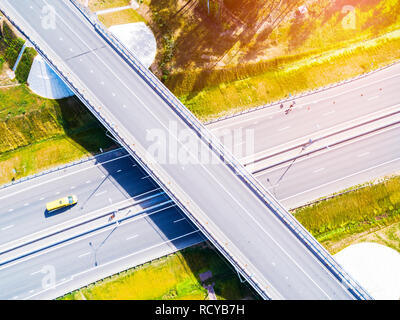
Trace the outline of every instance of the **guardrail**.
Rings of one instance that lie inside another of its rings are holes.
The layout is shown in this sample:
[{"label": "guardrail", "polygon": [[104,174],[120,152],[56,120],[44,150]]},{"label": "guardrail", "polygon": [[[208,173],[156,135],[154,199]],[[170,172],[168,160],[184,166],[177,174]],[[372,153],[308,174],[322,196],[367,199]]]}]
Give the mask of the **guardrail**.
[{"label": "guardrail", "polygon": [[[97,155],[83,158],[63,165],[56,167],[30,175],[0,186],[0,190],[31,180],[52,173],[67,169],[75,166],[81,164],[94,160],[95,160],[99,157],[107,155],[111,153],[118,152],[126,152],[124,148],[117,148]],[[125,154],[128,155],[128,153]]]},{"label": "guardrail", "polygon": [[[31,37],[29,37],[7,13],[1,10],[4,15],[18,30],[24,37],[30,41],[37,51],[60,78],[69,86],[71,90],[86,106],[105,127],[111,132],[118,141],[142,167],[162,188],[170,198],[174,200],[178,207],[179,207],[185,212],[192,221],[208,238],[213,245],[220,250],[224,257],[228,260],[235,266],[236,270],[242,274],[260,295],[266,299],[270,299],[267,293],[263,288],[251,275],[248,275],[244,267],[241,267],[240,263],[223,248],[219,243],[203,226],[190,212],[162,181],[158,176],[141,158],[115,129],[114,124],[108,122],[105,116],[99,111],[95,107],[83,93],[85,90],[80,90],[74,85],[72,80],[68,77],[69,73],[62,71]],[[91,23],[91,17],[86,17]],[[75,5],[80,5],[72,1],[70,1]]]},{"label": "guardrail", "polygon": [[356,297],[364,299],[371,299],[371,297],[359,284],[354,281],[332,257],[319,243],[287,210],[282,207],[276,199],[246,170],[220,142],[216,137],[212,135],[196,117],[165,87],[153,73],[143,66],[139,59],[112,34],[104,28],[100,22],[95,18],[90,17],[90,14],[74,0],[70,0],[87,18],[90,22],[94,24],[95,29],[115,47],[131,64],[140,74],[153,88],[178,114],[185,122],[200,134],[200,138],[204,140],[231,169],[265,202],[272,210],[306,245],[338,279],[345,282],[348,288]]},{"label": "guardrail", "polygon": [[[191,127],[199,134],[201,139],[215,152],[236,175],[241,178],[259,198],[263,200],[266,204],[281,221],[285,223],[288,227],[314,254],[348,289],[357,299],[371,299],[367,292],[346,273],[333,259],[330,255],[308,232],[294,217],[290,215],[264,187],[248,172],[244,168],[222,145],[174,95],[148,70],[142,65],[138,59],[111,34],[103,28],[98,20],[92,17],[74,0],[69,0],[95,28],[98,33],[116,49],[119,53],[157,93]],[[112,132],[116,138],[142,166],[160,185],[166,192],[200,229],[207,235],[209,239],[248,281],[261,296],[268,299],[268,294],[262,285],[249,274],[243,266],[232,256],[220,244],[191,213],[162,181],[158,176],[132,148],[118,132],[113,123],[109,123],[104,115],[99,112],[84,94],[85,90],[79,90],[68,76],[69,72],[62,72],[51,59],[41,50],[39,45],[23,32],[18,26],[4,11],[3,13],[9,20],[34,46],[37,50],[61,78],[92,112],[106,128]]]}]

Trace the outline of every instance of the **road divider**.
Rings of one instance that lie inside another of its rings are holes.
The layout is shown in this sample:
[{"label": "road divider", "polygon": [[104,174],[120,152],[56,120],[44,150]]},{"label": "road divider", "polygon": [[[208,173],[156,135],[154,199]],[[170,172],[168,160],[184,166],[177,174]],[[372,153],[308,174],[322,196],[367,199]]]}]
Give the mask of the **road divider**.
[{"label": "road divider", "polygon": [[320,131],[316,133],[291,142],[291,145],[287,144],[274,148],[269,149],[253,156],[252,160],[248,157],[241,161],[245,161],[244,165],[251,173],[256,174],[271,168],[297,159],[325,148],[328,148],[339,144],[383,129],[397,124],[400,120],[400,103],[388,109],[384,109],[386,111],[372,114],[374,116],[371,120],[371,115],[349,122],[344,125],[336,126],[329,129]]},{"label": "road divider", "polygon": [[396,127],[400,125],[400,111],[389,117],[380,119],[380,120],[366,124],[361,127],[352,128],[349,132],[340,132],[335,135],[331,135],[325,138],[316,140],[311,145],[305,147],[304,145],[297,147],[289,152],[282,156],[280,160],[271,161],[270,159],[266,159],[266,161],[262,161],[252,168],[252,173],[255,175],[262,173],[268,170],[309,156],[320,152],[329,151],[330,148],[333,148],[343,144],[352,142],[382,131]]}]

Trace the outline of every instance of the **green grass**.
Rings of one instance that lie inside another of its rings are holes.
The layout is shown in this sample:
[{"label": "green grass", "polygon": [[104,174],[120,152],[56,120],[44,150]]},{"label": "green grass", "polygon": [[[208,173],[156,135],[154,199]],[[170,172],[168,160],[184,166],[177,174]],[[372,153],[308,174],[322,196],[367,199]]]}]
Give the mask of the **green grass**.
[{"label": "green grass", "polygon": [[114,25],[125,24],[139,22],[145,22],[144,18],[134,10],[132,9],[125,9],[127,10],[123,10],[115,12],[103,14],[98,16],[100,21],[104,24],[107,28]]},{"label": "green grass", "polygon": [[376,228],[380,228],[388,225],[400,220],[400,177],[396,176],[384,182],[339,196],[304,208],[298,209],[294,215],[303,225],[309,231],[324,245],[328,248],[335,248],[342,239],[352,237],[368,230],[372,231]]},{"label": "green grass", "polygon": [[[138,12],[143,14],[156,35],[159,46],[156,63],[152,70],[182,101],[195,115],[204,120],[278,100],[289,95],[313,89],[353,77],[388,64],[400,57],[398,29],[400,28],[400,3],[395,0],[351,0],[346,3],[355,6],[356,25],[354,29],[345,29],[342,24],[344,17],[340,3],[324,0],[308,4],[309,14],[307,18],[292,18],[289,14],[274,28],[258,32],[249,28],[233,36],[225,34],[231,27],[229,21],[219,20],[210,23],[204,10],[187,10],[182,14],[182,5],[172,0],[145,0]],[[252,21],[254,14],[250,9],[250,0],[246,0],[247,5],[240,5],[236,2],[226,2],[242,19]],[[262,17],[255,13],[257,20]]]},{"label": "green grass", "polygon": [[[0,184],[6,183],[25,176],[42,171],[48,168],[70,162],[88,155],[99,152],[99,148],[107,149],[116,145],[106,136],[102,126],[76,98],[68,98],[60,100],[49,100],[34,95],[25,85],[1,90],[0,91]],[[13,168],[18,173],[12,174]]]},{"label": "green grass", "polygon": [[54,167],[68,163],[99,152],[98,146],[106,150],[112,146],[112,142],[107,139],[101,131],[95,130],[90,131],[85,132],[83,136],[74,136],[61,135],[52,137],[46,140],[34,143],[0,155],[0,185],[11,182],[14,178],[16,180],[45,170]]},{"label": "green grass", "polygon": [[27,79],[28,79],[31,68],[33,61],[37,54],[37,52],[32,48],[29,47],[25,49],[20,61],[18,65],[15,73],[16,79],[17,79],[19,83],[26,83]]},{"label": "green grass", "polygon": [[[235,76],[235,71],[221,71],[220,74],[215,73],[210,77],[206,74],[204,80],[197,78],[195,74],[191,81],[186,76],[187,83],[176,81],[172,87],[178,86],[177,93],[187,90],[192,87],[194,83],[198,86],[206,86],[204,90],[190,92],[179,96],[180,100],[197,116],[204,121],[214,117],[271,102],[287,97],[289,93],[294,94],[317,88],[347,79],[386,65],[400,58],[400,31],[396,31],[374,40],[342,50],[335,50],[322,55],[317,60],[313,57],[298,61],[280,68],[271,68],[272,70],[263,74],[235,81],[207,87],[207,83],[215,83],[214,77],[221,78]],[[173,82],[173,76],[168,79]],[[236,76],[241,77],[240,72]],[[246,71],[241,71],[244,75]]]},{"label": "green grass", "polygon": [[103,10],[111,8],[128,6],[130,4],[130,0],[89,0],[89,9],[94,12],[96,11]]},{"label": "green grass", "polygon": [[355,243],[364,242],[375,242],[389,247],[399,252],[400,254],[400,222],[396,222],[388,226],[376,231],[370,233],[366,235],[361,237],[355,241]]},{"label": "green grass", "polygon": [[235,272],[230,269],[225,260],[218,255],[215,251],[203,245],[188,248],[174,254],[164,257],[114,276],[105,279],[62,297],[62,299],[94,299],[98,300],[111,299],[158,300],[205,300],[208,294],[200,282],[198,274],[210,270],[214,277],[207,282],[215,282],[215,291],[218,299],[242,299],[247,297],[256,298],[247,286],[241,284]]}]

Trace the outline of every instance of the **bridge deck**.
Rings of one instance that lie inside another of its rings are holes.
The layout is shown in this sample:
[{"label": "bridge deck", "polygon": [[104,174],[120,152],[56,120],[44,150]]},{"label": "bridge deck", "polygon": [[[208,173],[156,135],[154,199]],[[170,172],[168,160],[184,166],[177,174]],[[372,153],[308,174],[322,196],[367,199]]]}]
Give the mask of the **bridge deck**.
[{"label": "bridge deck", "polygon": [[[91,25],[69,1],[49,0],[2,0],[0,7],[46,54],[60,70],[68,70],[67,77],[85,97],[90,96],[95,107],[107,120],[112,130],[117,131],[120,137],[124,137],[128,151],[143,155],[154,147],[153,134],[164,137],[165,150],[186,153],[188,162],[174,161],[163,161],[153,162],[147,157],[149,167],[156,168],[159,180],[166,186],[171,186],[175,197],[186,206],[186,212],[194,216],[206,233],[212,234],[220,246],[245,268],[246,274],[261,284],[271,298],[294,299],[349,299],[354,298],[351,294],[316,258],[254,193],[242,180],[238,178],[226,164],[203,142],[198,137],[176,113],[115,51],[94,29]],[[54,29],[47,23],[43,23],[44,13],[43,8],[49,5],[55,8],[56,24]],[[208,155],[213,160],[206,163],[198,160],[199,153]],[[197,142],[198,151],[188,146],[187,138]]]}]

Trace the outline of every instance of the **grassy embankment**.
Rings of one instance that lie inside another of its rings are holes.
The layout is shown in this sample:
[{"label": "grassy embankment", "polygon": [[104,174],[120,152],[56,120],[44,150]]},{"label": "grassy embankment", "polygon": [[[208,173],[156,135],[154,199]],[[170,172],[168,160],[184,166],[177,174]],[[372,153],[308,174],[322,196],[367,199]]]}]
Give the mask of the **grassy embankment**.
[{"label": "grassy embankment", "polygon": [[114,25],[124,24],[138,22],[145,22],[144,18],[138,14],[135,10],[131,9],[126,9],[120,11],[109,13],[98,15],[99,19],[107,28]]},{"label": "grassy embankment", "polygon": [[13,179],[17,179],[46,169],[55,166],[70,162],[91,154],[99,152],[99,148],[107,149],[114,145],[112,141],[106,137],[103,128],[82,104],[74,98],[70,98],[59,100],[48,100],[35,95],[23,84],[22,86],[0,90],[0,134],[1,138],[0,143],[0,185],[9,182]]},{"label": "grassy embankment", "polygon": [[[155,33],[158,41],[159,49],[156,64],[151,67],[171,90],[199,117],[204,120],[220,115],[266,103],[294,94],[313,89],[353,77],[388,64],[400,58],[400,42],[398,30],[400,26],[400,2],[393,0],[346,1],[355,7],[356,24],[354,29],[345,28],[342,22],[345,18],[339,0],[336,5],[329,1],[319,1],[309,5],[309,16],[293,18],[290,13],[274,28],[252,33],[244,31],[233,35],[229,33],[231,26],[225,21],[209,21],[202,10],[186,10],[184,14],[180,12],[184,2],[168,0],[145,0],[138,12],[144,16]],[[224,1],[228,5],[235,1]],[[247,7],[240,5],[240,11]]]},{"label": "grassy embankment", "polygon": [[389,225],[400,222],[400,177],[396,176],[384,182],[360,189],[298,210],[294,214],[297,219],[302,223],[304,227],[312,233],[331,253],[335,253],[351,243],[365,234],[369,234]]},{"label": "grassy embankment", "polygon": [[62,297],[62,299],[123,299],[148,300],[152,299],[197,300],[203,300],[207,298],[207,291],[202,285],[199,277],[200,273],[211,270],[213,278],[207,280],[205,284],[215,283],[214,289],[218,299],[232,299],[255,298],[254,293],[246,286],[240,283],[235,272],[230,269],[225,261],[213,250],[203,245],[199,245],[153,261],[100,281],[87,287]]},{"label": "grassy embankment", "polygon": [[[69,98],[57,101],[42,98],[32,93],[25,84],[15,87],[0,89],[0,185],[9,182],[13,179],[17,179],[43,170],[75,160],[99,151],[99,148],[107,149],[114,145],[105,135],[101,125],[97,121],[86,109],[81,103],[74,98]],[[0,54],[9,65],[14,65],[18,55],[18,48],[22,47],[23,41],[15,36],[10,28],[5,24],[3,30],[3,36],[0,42]],[[36,54],[33,49],[27,48],[16,71],[16,77],[22,83],[27,79],[33,59]],[[1,70],[5,73],[7,68],[3,66]]]},{"label": "grassy embankment", "polygon": [[130,0],[89,0],[89,8],[92,12],[96,12],[96,11],[108,9],[118,7],[124,7],[129,5],[130,4]]}]

